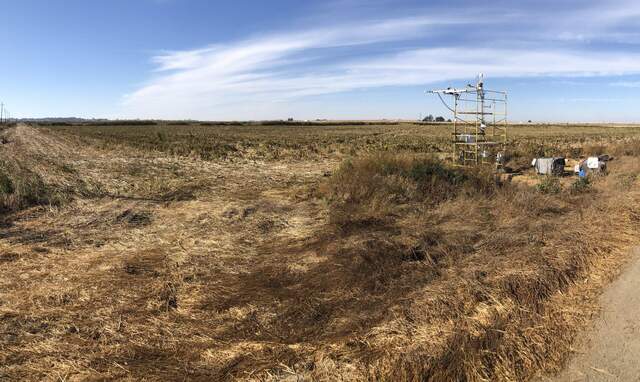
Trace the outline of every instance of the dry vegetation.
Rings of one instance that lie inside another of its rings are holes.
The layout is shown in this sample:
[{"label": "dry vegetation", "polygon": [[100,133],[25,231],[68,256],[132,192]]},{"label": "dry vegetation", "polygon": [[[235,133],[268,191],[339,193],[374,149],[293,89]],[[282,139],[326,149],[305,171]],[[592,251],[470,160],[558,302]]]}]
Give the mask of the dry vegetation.
[{"label": "dry vegetation", "polygon": [[523,182],[497,181],[491,172],[453,169],[440,160],[449,131],[443,126],[400,125],[324,126],[264,126],[143,125],[137,126],[20,126],[1,132],[0,164],[0,380],[187,380],[521,380],[557,370],[569,354],[572,339],[597,310],[593,299],[625,260],[628,248],[635,243],[640,222],[639,160],[640,130],[630,126],[519,126],[513,128],[514,146],[508,166],[524,170],[532,154],[541,153],[578,156],[603,151],[616,155],[608,176],[585,181],[536,179],[535,188]]}]

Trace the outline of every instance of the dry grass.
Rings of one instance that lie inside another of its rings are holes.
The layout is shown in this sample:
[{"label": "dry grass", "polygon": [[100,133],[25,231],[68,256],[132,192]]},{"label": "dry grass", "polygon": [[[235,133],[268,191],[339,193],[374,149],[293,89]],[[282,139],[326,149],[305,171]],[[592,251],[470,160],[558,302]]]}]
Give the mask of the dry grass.
[{"label": "dry grass", "polygon": [[[36,207],[5,213],[0,238],[0,378],[23,380],[235,380],[523,380],[558,368],[568,354],[575,334],[597,310],[593,299],[626,259],[626,249],[635,243],[640,221],[637,157],[622,156],[611,163],[609,176],[593,179],[589,187],[563,187],[556,193],[545,193],[519,183],[497,182],[492,174],[452,169],[437,159],[437,138],[427,145],[400,146],[414,134],[429,142],[425,126],[414,126],[407,133],[398,126],[337,127],[279,131],[276,127],[225,127],[211,132],[215,140],[233,142],[241,135],[233,155],[205,158],[185,151],[173,152],[167,146],[139,144],[130,134],[154,139],[147,127],[113,128],[64,127],[64,134],[21,126],[10,131],[8,144],[0,146],[0,159],[16,159],[50,189],[68,190],[63,204],[41,200]],[[565,135],[585,137],[581,152],[595,151],[594,144],[628,156],[637,153],[635,130],[629,127],[576,127]],[[517,144],[513,158],[523,158],[544,132],[516,130]],[[259,156],[246,142],[280,142],[283,133],[301,146],[269,147]],[[178,135],[184,126],[162,127],[168,142],[188,146]],[[562,138],[544,142],[552,150],[562,150],[574,144]],[[545,127],[548,137],[560,133],[561,128]],[[357,156],[343,162],[352,146]]]},{"label": "dry grass", "polygon": [[[637,202],[639,194],[626,187],[622,191],[616,177],[594,180],[594,188],[578,187],[550,192],[508,184],[496,185],[490,175],[466,175],[415,177],[413,168],[424,168],[426,160],[403,157],[371,157],[342,167],[328,188],[333,210],[340,218],[334,221],[340,238],[340,257],[351,253],[349,274],[358,275],[373,297],[382,294],[383,300],[396,302],[384,323],[367,333],[367,354],[378,354],[356,379],[408,380],[521,380],[530,378],[538,371],[555,369],[567,354],[575,332],[594,311],[594,307],[574,297],[572,292],[592,296],[619,265],[639,226]],[[615,163],[616,174],[637,174],[640,169],[636,159],[626,158]],[[438,174],[457,171],[427,159],[427,166]],[[568,305],[559,305],[557,300],[572,302]],[[582,285],[584,279],[595,279]]]},{"label": "dry grass", "polygon": [[442,202],[461,196],[490,196],[496,189],[496,180],[490,170],[479,171],[449,168],[440,160],[430,156],[420,156],[408,154],[396,154],[382,153],[345,161],[329,181],[321,185],[321,191],[331,204],[330,213],[331,222],[346,229],[351,227],[385,222],[389,217],[406,215],[418,205],[434,206]]},{"label": "dry grass", "polygon": [[[83,142],[106,148],[118,147],[124,145],[140,149],[158,151],[171,155],[188,156],[209,161],[256,160],[280,161],[287,160],[323,160],[327,158],[344,158],[368,153],[389,152],[431,153],[442,154],[449,150],[450,126],[443,124],[430,125],[406,123],[393,124],[339,125],[312,124],[300,125],[224,125],[189,123],[161,123],[152,125],[89,125],[46,127],[58,133],[81,138]],[[634,148],[633,142],[638,142],[638,127],[631,125],[513,125],[509,133],[514,139],[514,151],[510,154],[517,158],[528,158],[532,155],[588,155],[590,147],[600,147],[616,142],[629,141]]]}]

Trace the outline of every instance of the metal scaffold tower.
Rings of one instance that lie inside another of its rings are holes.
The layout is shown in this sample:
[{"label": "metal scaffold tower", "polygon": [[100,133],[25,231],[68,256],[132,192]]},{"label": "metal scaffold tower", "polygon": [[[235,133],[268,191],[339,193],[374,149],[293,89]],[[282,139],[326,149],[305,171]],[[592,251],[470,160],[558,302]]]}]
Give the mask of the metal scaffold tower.
[{"label": "metal scaffold tower", "polygon": [[[451,158],[455,164],[465,166],[487,164],[495,164],[498,169],[502,167],[505,152],[507,145],[507,104],[508,100],[507,92],[488,90],[484,88],[483,74],[479,74],[476,85],[468,85],[462,89],[452,88],[441,90],[432,90],[428,92],[437,95],[445,106],[453,114],[452,149]],[[451,97],[449,104],[445,97]]]}]

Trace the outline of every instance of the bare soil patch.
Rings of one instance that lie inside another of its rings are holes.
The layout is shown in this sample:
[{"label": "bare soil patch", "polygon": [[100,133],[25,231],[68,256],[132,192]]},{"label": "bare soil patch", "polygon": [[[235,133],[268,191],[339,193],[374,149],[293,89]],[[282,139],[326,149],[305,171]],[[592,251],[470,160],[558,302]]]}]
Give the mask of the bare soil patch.
[{"label": "bare soil patch", "polygon": [[602,311],[595,320],[593,328],[580,336],[580,340],[571,351],[574,355],[563,372],[558,377],[548,380],[563,381],[631,381],[640,379],[640,340],[638,336],[638,325],[637,318],[640,313],[640,300],[637,292],[640,287],[640,263],[637,258],[640,254],[638,247],[633,252],[632,263],[624,269],[620,277],[607,288],[599,300]]}]

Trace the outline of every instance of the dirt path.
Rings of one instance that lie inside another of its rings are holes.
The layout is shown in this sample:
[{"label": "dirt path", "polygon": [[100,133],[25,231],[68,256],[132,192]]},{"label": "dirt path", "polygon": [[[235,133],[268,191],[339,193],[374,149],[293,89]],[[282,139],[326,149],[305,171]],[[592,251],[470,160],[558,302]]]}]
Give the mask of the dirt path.
[{"label": "dirt path", "polygon": [[571,360],[566,370],[555,380],[561,382],[576,381],[640,381],[640,248],[636,248],[634,252],[634,259],[631,264],[616,281],[609,286],[601,298],[603,312],[590,333],[586,334],[582,345],[577,348],[578,355]]}]

